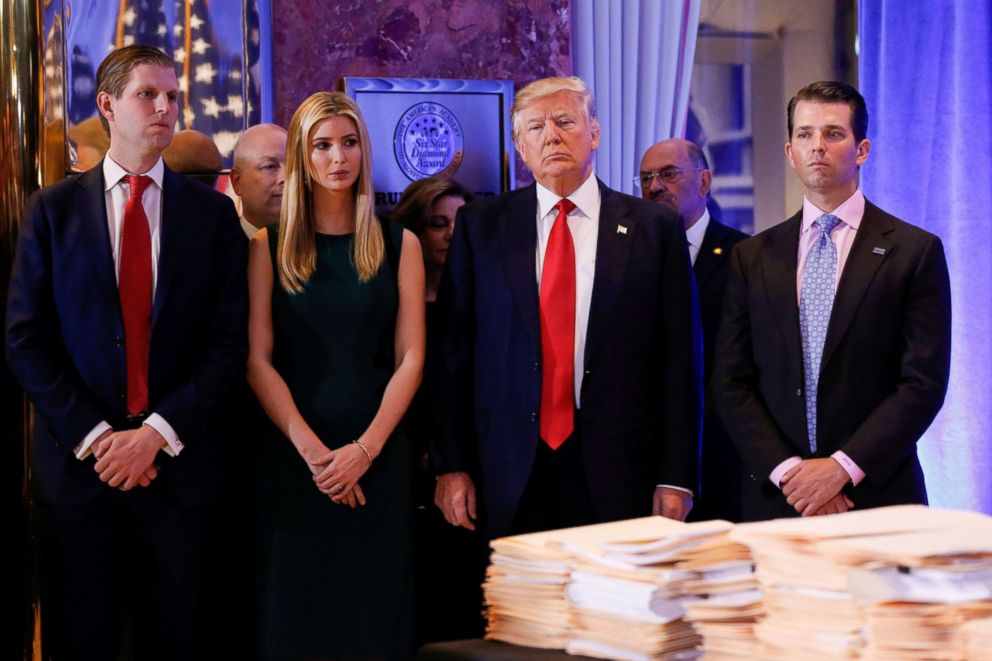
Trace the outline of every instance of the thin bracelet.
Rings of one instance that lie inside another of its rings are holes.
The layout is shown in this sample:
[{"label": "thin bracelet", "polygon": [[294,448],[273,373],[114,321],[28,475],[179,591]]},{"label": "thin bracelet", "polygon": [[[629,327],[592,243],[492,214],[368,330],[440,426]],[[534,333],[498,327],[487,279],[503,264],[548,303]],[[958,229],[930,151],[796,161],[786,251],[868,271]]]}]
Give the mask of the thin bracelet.
[{"label": "thin bracelet", "polygon": [[362,450],[365,454],[368,460],[370,467],[373,462],[373,458],[370,451],[365,444],[358,440],[353,440],[352,443],[358,445]]}]

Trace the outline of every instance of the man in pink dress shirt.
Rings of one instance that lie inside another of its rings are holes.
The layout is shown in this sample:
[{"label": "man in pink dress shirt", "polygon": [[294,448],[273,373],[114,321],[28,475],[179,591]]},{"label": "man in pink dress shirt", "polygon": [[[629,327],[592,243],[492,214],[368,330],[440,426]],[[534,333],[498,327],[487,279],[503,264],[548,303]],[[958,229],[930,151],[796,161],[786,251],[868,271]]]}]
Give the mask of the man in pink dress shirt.
[{"label": "man in pink dress shirt", "polygon": [[942,406],[946,391],[950,358],[950,296],[948,275],[941,239],[890,215],[866,200],[858,185],[858,171],[869,157],[868,116],[863,96],[844,83],[820,82],[803,87],[788,104],[789,139],[784,150],[804,189],[804,207],[790,219],[734,247],[716,351],[712,393],[720,416],[750,475],[743,488],[742,505],[745,520],[838,513],[857,508],[928,501],[915,445]]}]

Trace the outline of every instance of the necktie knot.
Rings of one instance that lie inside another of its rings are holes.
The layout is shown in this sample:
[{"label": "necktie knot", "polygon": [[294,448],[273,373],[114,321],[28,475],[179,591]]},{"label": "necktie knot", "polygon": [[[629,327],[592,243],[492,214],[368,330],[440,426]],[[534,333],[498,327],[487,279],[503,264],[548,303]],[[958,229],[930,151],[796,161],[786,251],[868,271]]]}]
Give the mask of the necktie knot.
[{"label": "necktie knot", "polygon": [[127,175],[127,180],[130,191],[129,198],[140,198],[152,180],[151,178],[145,175]]},{"label": "necktie knot", "polygon": [[567,216],[572,210],[576,209],[576,205],[570,200],[566,198],[561,198],[555,206],[558,211],[558,217]]},{"label": "necktie knot", "polygon": [[840,222],[839,218],[831,214],[824,214],[814,220],[814,224],[820,229],[823,235],[828,236],[832,231]]}]

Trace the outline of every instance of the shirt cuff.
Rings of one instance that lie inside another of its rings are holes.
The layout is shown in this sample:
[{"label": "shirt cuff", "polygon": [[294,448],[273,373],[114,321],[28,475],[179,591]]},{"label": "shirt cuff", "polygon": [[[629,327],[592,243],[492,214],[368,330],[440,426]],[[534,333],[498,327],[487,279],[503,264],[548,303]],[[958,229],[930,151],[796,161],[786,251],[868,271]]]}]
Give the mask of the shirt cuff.
[{"label": "shirt cuff", "polygon": [[143,424],[150,426],[158,432],[165,440],[165,445],[161,448],[169,457],[176,457],[183,450],[184,446],[180,440],[172,427],[163,417],[156,413],[152,413],[144,420]]},{"label": "shirt cuff", "polygon": [[684,492],[688,494],[694,498],[694,492],[690,489],[678,486],[665,484],[660,484],[662,485],[657,485],[657,488],[667,488],[676,490]]},{"label": "shirt cuff", "polygon": [[105,421],[101,421],[94,427],[74,449],[74,454],[78,460],[83,460],[90,456],[92,444],[104,433],[113,428]]},{"label": "shirt cuff", "polygon": [[853,486],[857,486],[866,476],[863,470],[847,455],[843,451],[837,450],[830,456],[836,460],[849,475]]},{"label": "shirt cuff", "polygon": [[769,479],[776,487],[781,489],[781,481],[785,474],[795,466],[803,462],[800,456],[794,456],[785,460],[773,469],[769,477]]}]

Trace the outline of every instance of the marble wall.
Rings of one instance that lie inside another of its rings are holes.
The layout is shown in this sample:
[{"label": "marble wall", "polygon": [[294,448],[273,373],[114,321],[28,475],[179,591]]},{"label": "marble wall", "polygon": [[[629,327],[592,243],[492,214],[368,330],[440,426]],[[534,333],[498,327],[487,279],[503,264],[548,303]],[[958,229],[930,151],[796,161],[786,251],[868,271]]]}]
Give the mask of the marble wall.
[{"label": "marble wall", "polygon": [[[275,121],[287,127],[296,106],[313,91],[334,88],[339,76],[363,76],[504,79],[512,79],[517,89],[536,78],[572,74],[569,0],[380,0],[374,3],[367,0],[272,0],[275,101]],[[518,162],[518,180],[526,180],[528,175]]]}]

